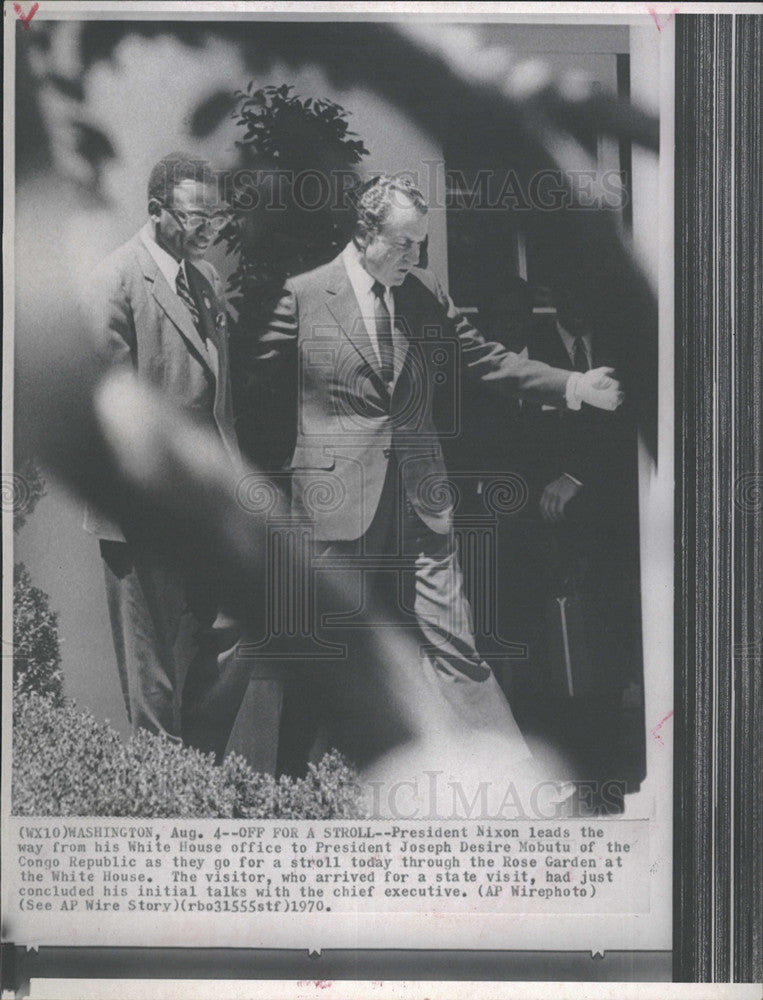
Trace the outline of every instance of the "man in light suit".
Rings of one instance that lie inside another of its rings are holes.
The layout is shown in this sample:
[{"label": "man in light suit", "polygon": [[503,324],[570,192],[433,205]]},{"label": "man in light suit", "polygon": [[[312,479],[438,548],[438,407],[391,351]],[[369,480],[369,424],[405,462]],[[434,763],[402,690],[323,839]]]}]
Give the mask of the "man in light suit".
[{"label": "man in light suit", "polygon": [[[217,231],[228,221],[219,201],[215,179],[204,162],[180,153],[167,156],[152,169],[148,185],[148,220],[140,231],[101,263],[90,277],[83,299],[89,341],[97,361],[104,369],[121,365],[132,366],[142,378],[161,389],[172,402],[218,434],[234,463],[239,460],[231,403],[225,299],[222,280],[212,265],[202,260]],[[144,546],[133,545],[123,528],[92,509],[87,509],[84,528],[98,538],[105,568],[107,596],[115,650],[128,717],[134,729],[144,728],[177,740],[185,737],[210,749],[222,750],[223,734],[184,733],[184,718],[189,722],[188,701],[219,681],[217,656],[232,637],[212,628],[218,616],[214,579],[191,579],[159,563]]]},{"label": "man in light suit", "polygon": [[[279,425],[294,424],[288,409],[296,407],[296,441],[284,464],[291,472],[292,512],[312,522],[322,560],[366,559],[370,567],[382,557],[414,591],[403,599],[399,589],[391,595],[391,615],[403,620],[409,610],[422,636],[422,668],[467,727],[491,726],[513,737],[519,757],[527,753],[508,706],[489,667],[476,650],[455,547],[449,487],[432,410],[434,390],[443,377],[449,351],[456,352],[461,375],[493,390],[579,409],[583,401],[614,410],[621,400],[619,386],[604,369],[582,375],[522,359],[496,343],[487,342],[457,309],[430,272],[414,270],[427,237],[427,207],[421,193],[407,181],[378,176],[360,190],[355,236],[335,260],[309,273],[289,279],[266,332],[260,337],[252,367],[258,384],[278,387],[272,398]],[[294,688],[304,712],[292,725],[286,707],[284,725],[304,738],[310,728],[304,717],[316,714],[320,688],[300,677]]]}]

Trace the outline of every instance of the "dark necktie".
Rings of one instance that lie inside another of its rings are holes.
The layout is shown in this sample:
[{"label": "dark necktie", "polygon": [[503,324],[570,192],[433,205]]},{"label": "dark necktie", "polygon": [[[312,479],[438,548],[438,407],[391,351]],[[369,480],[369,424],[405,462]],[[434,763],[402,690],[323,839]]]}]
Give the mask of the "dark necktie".
[{"label": "dark necktie", "polygon": [[575,371],[583,373],[589,371],[589,363],[585,345],[582,337],[578,336],[574,338],[573,357],[573,366]]},{"label": "dark necktie", "polygon": [[179,297],[190,312],[194,325],[200,335],[204,340],[204,333],[200,319],[200,312],[191,291],[186,277],[184,268],[181,266],[178,272],[176,280],[176,290]]},{"label": "dark necktie", "polygon": [[387,384],[391,384],[394,378],[394,348],[392,332],[392,323],[391,316],[384,297],[385,289],[381,282],[375,281],[372,288],[375,299],[375,322],[378,346],[381,364],[381,376]]}]

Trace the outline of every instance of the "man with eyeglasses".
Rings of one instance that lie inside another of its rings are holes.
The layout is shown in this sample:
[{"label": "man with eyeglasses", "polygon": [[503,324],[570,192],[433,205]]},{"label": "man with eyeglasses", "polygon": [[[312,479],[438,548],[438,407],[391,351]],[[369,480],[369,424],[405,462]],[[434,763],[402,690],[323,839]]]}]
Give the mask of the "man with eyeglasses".
[{"label": "man with eyeglasses", "polygon": [[[431,682],[432,698],[446,698],[465,731],[484,728],[504,734],[518,759],[529,755],[505,698],[490,668],[476,649],[453,532],[454,491],[449,485],[433,410],[435,391],[447,379],[451,354],[463,378],[509,397],[523,396],[560,407],[580,408],[582,402],[612,410],[621,402],[620,388],[607,369],[575,374],[525,359],[484,338],[458,310],[430,272],[418,269],[427,240],[427,206],[422,194],[407,180],[382,175],[366,183],[357,196],[357,221],[352,239],[336,259],[315,270],[289,279],[252,362],[254,381],[262,391],[273,384],[273,422],[297,428],[291,454],[279,456],[290,473],[294,517],[312,523],[318,556],[315,570],[357,566],[359,586],[354,607],[321,609],[338,622],[352,623],[370,588],[384,588],[391,623],[418,626],[423,656],[411,669],[422,669]],[[325,668],[319,660],[300,674],[288,689],[283,709],[281,770],[302,770],[317,719],[337,717]],[[376,736],[357,719],[354,750],[361,754]],[[339,645],[351,641],[352,629],[339,627],[320,634]],[[297,416],[274,414],[288,403]]]},{"label": "man with eyeglasses", "polygon": [[[125,365],[134,367],[141,378],[160,388],[172,402],[218,434],[235,464],[240,460],[233,420],[229,369],[227,322],[223,282],[214,267],[203,259],[219,230],[229,221],[218,196],[216,179],[205,162],[177,152],[164,157],[151,171],[148,184],[148,220],[140,231],[103,261],[91,276],[83,300],[88,333],[97,358],[106,367]],[[231,670],[241,669],[231,652],[234,642],[233,627],[220,629],[215,582],[213,578],[191,579],[159,563],[145,545],[134,544],[127,529],[88,508],[84,528],[98,538],[105,569],[107,598],[116,656],[128,717],[134,730],[142,728],[221,752],[227,737],[224,732],[211,733],[194,716],[192,703],[203,701],[216,684],[232,684]]]}]

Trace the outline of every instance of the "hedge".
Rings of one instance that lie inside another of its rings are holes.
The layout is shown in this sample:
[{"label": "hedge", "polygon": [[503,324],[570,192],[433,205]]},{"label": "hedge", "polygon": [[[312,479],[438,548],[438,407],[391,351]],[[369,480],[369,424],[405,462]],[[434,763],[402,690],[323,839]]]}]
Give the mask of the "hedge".
[{"label": "hedge", "polygon": [[275,777],[255,772],[240,756],[230,755],[218,767],[213,755],[174,743],[164,736],[141,731],[125,742],[107,723],[99,723],[88,711],[81,711],[72,703],[57,704],[53,698],[18,689],[14,693],[12,811],[19,816],[97,816],[151,818],[356,819],[367,816],[359,776],[336,750],[328,752],[317,765],[310,765],[306,778]]},{"label": "hedge", "polygon": [[14,567],[13,622],[13,652],[14,684],[17,689],[28,692],[37,692],[49,696],[58,704],[63,703],[63,678],[59,643],[57,614],[50,609],[48,595],[32,584],[29,574],[23,563],[16,563]]}]

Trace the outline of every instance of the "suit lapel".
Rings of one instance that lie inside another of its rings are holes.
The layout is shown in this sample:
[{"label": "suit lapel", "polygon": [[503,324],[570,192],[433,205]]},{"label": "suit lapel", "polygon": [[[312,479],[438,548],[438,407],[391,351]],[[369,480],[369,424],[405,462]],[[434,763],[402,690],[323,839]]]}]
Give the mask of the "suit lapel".
[{"label": "suit lapel", "polygon": [[333,263],[326,284],[326,305],[344,335],[368,367],[386,395],[388,392],[379,370],[379,362],[361,314],[360,307],[342,259],[338,256]]},{"label": "suit lapel", "polygon": [[149,252],[143,245],[141,240],[137,240],[136,250],[142,266],[144,276],[150,285],[152,295],[159,306],[184,338],[194,349],[204,363],[211,369],[211,361],[200,335],[195,326],[190,314],[175,292],[170,286]]}]

